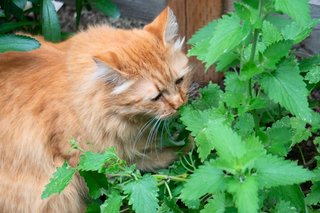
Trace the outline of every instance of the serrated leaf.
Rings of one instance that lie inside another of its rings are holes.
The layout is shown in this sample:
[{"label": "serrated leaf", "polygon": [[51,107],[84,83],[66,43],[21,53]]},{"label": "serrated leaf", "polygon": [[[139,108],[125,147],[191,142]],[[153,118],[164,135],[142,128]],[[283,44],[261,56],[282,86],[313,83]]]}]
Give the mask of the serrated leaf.
[{"label": "serrated leaf", "polygon": [[305,121],[310,123],[312,119],[311,112],[307,99],[308,91],[302,77],[300,76],[298,67],[297,67],[296,63],[288,61],[284,61],[278,68],[275,72],[264,75],[261,79],[261,86],[263,89],[272,100],[284,107],[293,114],[298,117]]},{"label": "serrated leaf", "polygon": [[235,133],[232,129],[224,124],[222,119],[216,119],[216,120],[208,122],[208,126],[206,130],[205,129],[205,134],[207,138],[214,146],[221,160],[228,162],[233,169],[237,169],[242,167],[242,162],[238,159],[240,159],[246,154],[246,150],[245,145],[241,139],[241,137]]},{"label": "serrated leaf", "polygon": [[105,174],[97,173],[99,172],[87,171],[80,171],[80,174],[83,178],[87,186],[89,191],[89,195],[94,199],[96,199],[98,198],[106,192],[109,186],[108,185],[108,181]]},{"label": "serrated leaf", "polygon": [[201,213],[213,213],[211,212],[218,213],[224,213],[225,211],[225,194],[223,193],[216,193],[214,196],[214,198],[209,200],[208,202],[200,212]]},{"label": "serrated leaf", "polygon": [[103,213],[115,213],[120,212],[120,208],[122,204],[122,196],[117,191],[113,191],[108,197],[105,201],[100,207],[100,212]]},{"label": "serrated leaf", "polygon": [[275,213],[298,213],[299,211],[288,201],[279,200],[281,201],[279,202],[278,202],[275,208]]},{"label": "serrated leaf", "polygon": [[91,201],[87,206],[85,212],[86,213],[96,213],[100,212],[100,205],[102,204],[100,200],[99,199],[97,200]]},{"label": "serrated leaf", "polygon": [[247,4],[245,4],[241,2],[235,2],[234,5],[235,11],[238,16],[242,19],[252,24],[253,25],[257,24],[256,23],[259,19],[259,14],[258,10],[251,7]]},{"label": "serrated leaf", "polygon": [[60,26],[58,17],[53,4],[51,0],[43,0],[42,2],[41,9],[41,13],[42,33],[45,39],[49,41],[55,42],[59,42],[61,39],[61,28]]},{"label": "serrated leaf", "polygon": [[315,66],[317,67],[314,67],[310,70],[308,72],[305,77],[305,80],[309,81],[310,84],[318,84],[316,83],[320,82],[320,66]]},{"label": "serrated leaf", "polygon": [[70,182],[72,179],[76,171],[76,169],[69,166],[67,162],[63,162],[65,163],[60,167],[58,167],[52,178],[51,178],[49,183],[45,186],[45,190],[42,193],[41,198],[43,199],[47,198],[53,194],[57,193],[61,193]]},{"label": "serrated leaf", "polygon": [[282,41],[281,41],[274,43],[267,47],[263,53],[263,56],[264,60],[263,65],[267,68],[271,69],[275,69],[276,68],[276,64],[284,57],[288,55],[289,51],[291,48],[293,44],[292,41],[284,40]]},{"label": "serrated leaf", "polygon": [[293,130],[291,129],[289,117],[285,117],[280,120],[276,121],[272,126],[272,127],[266,129],[266,135],[268,136],[268,140],[269,144],[267,145],[267,149],[269,153],[275,154],[279,156],[283,156],[283,157],[287,155],[290,149],[291,145],[291,139],[293,135]]},{"label": "serrated leaf", "polygon": [[307,196],[305,200],[308,205],[315,205],[320,203],[320,182],[316,182],[312,185],[311,190],[311,191]]},{"label": "serrated leaf", "polygon": [[118,159],[117,155],[115,154],[114,149],[107,149],[105,153],[101,154],[88,151],[84,153],[80,156],[80,160],[78,165],[78,169],[82,171],[96,171],[101,172],[104,167],[108,161]]},{"label": "serrated leaf", "polygon": [[279,31],[277,27],[272,24],[272,23],[268,21],[264,21],[263,23],[262,30],[262,41],[268,46],[274,43],[278,42],[283,39],[283,38],[280,31]]},{"label": "serrated leaf", "polygon": [[186,129],[190,131],[193,136],[197,136],[199,132],[203,130],[206,126],[210,115],[210,111],[208,110],[202,111],[194,110],[194,109],[190,107],[186,107],[182,110],[181,114],[181,118],[180,118],[184,125],[186,125]]},{"label": "serrated leaf", "polygon": [[[220,57],[224,54],[230,51],[239,45],[244,38],[246,37],[249,32],[249,28],[241,26],[241,21],[239,17],[234,14],[230,16],[224,15],[217,23],[212,37],[211,35],[209,45],[207,40],[204,40],[198,44],[197,44],[189,51],[188,56],[196,56],[201,60],[206,63],[206,68],[209,68],[213,63],[217,62]],[[197,46],[201,44],[202,48],[197,50]],[[198,57],[200,55],[201,57]]]},{"label": "serrated leaf", "polygon": [[226,74],[224,84],[225,84],[225,88],[226,92],[223,96],[224,103],[225,101],[227,105],[233,108],[238,108],[242,103],[246,101],[246,93],[247,85],[245,81],[242,81],[236,73],[232,73],[230,72]]},{"label": "serrated leaf", "polygon": [[294,117],[290,119],[290,123],[293,130],[294,130],[292,138],[292,146],[295,144],[299,143],[304,140],[307,140],[312,134],[310,130],[306,128],[307,123],[303,121],[300,119]]},{"label": "serrated leaf", "polygon": [[275,0],[275,9],[284,13],[288,15],[293,19],[297,21],[298,23],[302,25],[310,23],[311,19],[310,11],[310,7],[308,3],[308,0]]},{"label": "serrated leaf", "polygon": [[190,40],[189,38],[188,44],[193,45],[206,39],[211,37],[213,34],[215,30],[215,28],[217,24],[217,20],[216,20],[209,22],[207,25],[200,29],[194,34],[192,36]]},{"label": "serrated leaf", "polygon": [[28,51],[36,49],[40,47],[40,43],[36,40],[30,37],[19,35],[14,35],[10,34],[8,35],[0,35],[0,53],[6,52],[9,51]]},{"label": "serrated leaf", "polygon": [[307,58],[302,59],[304,60],[299,61],[299,69],[302,71],[300,72],[305,72],[310,70],[311,69],[316,66],[320,66],[320,55],[314,55],[314,56]]},{"label": "serrated leaf", "polygon": [[275,187],[271,188],[269,195],[272,199],[276,199],[278,202],[281,201],[281,200],[290,202],[298,211],[298,212],[305,213],[306,213],[306,206],[304,200],[304,194],[301,189],[298,185],[286,185],[288,186],[283,186]]},{"label": "serrated leaf", "polygon": [[240,80],[246,81],[263,72],[264,72],[264,69],[256,64],[251,62],[247,62],[249,63],[244,64],[242,70],[241,68],[240,76]]},{"label": "serrated leaf", "polygon": [[[198,200],[200,197],[208,193],[214,193],[218,192],[222,189],[224,188],[224,175],[223,171],[215,167],[214,167],[212,162],[208,162],[201,166],[190,176],[190,177],[184,185],[182,190],[181,191],[180,199],[185,203],[188,204],[188,201]],[[188,205],[189,209],[194,207]]]},{"label": "serrated leaf", "polygon": [[138,213],[145,213],[156,212],[156,211],[158,207],[158,190],[157,183],[154,177],[150,175],[145,175],[141,178],[143,179],[136,180],[125,185],[124,185],[123,189],[125,194],[129,195],[129,205],[133,205],[133,210],[137,212]]},{"label": "serrated leaf", "polygon": [[247,176],[244,180],[232,180],[228,182],[228,191],[233,194],[233,198],[239,213],[256,213],[258,210],[258,201],[259,203],[258,194],[258,183],[255,178],[255,177],[251,176]]},{"label": "serrated leaf", "polygon": [[223,71],[227,70],[232,66],[238,61],[239,55],[233,52],[228,52],[230,53],[227,53],[222,56],[221,57],[217,63],[216,70],[217,71]]},{"label": "serrated leaf", "polygon": [[310,35],[314,26],[314,24],[313,23],[309,24],[301,25],[296,22],[292,22],[292,23],[284,27],[281,31],[283,36],[285,40],[292,40],[294,45],[300,42],[306,38]]},{"label": "serrated leaf", "polygon": [[255,161],[256,175],[257,179],[260,188],[267,188],[276,186],[289,185],[301,183],[311,179],[314,175],[309,171],[305,169],[304,170],[301,166],[297,166],[294,162],[288,161],[278,157],[270,155],[266,155],[268,156],[263,156],[259,158]]},{"label": "serrated leaf", "polygon": [[195,138],[195,139],[197,146],[197,151],[199,155],[201,161],[203,162],[208,156],[214,148],[214,143],[212,143],[212,141],[208,139],[205,133],[205,128],[204,131],[199,132],[199,133]]},{"label": "serrated leaf", "polygon": [[109,0],[88,0],[88,3],[92,6],[96,8],[97,10],[101,11],[104,15],[109,16],[113,18],[119,18],[120,16],[120,12],[118,8],[114,3]]},{"label": "serrated leaf", "polygon": [[240,115],[237,121],[234,126],[234,127],[241,136],[245,136],[253,132],[254,124],[254,120],[252,115],[248,113],[247,113]]},{"label": "serrated leaf", "polygon": [[192,102],[192,106],[196,109],[198,110],[202,110],[209,109],[213,107],[218,107],[220,99],[222,92],[219,86],[216,84],[209,83],[206,87],[199,89],[200,97],[200,98]]}]

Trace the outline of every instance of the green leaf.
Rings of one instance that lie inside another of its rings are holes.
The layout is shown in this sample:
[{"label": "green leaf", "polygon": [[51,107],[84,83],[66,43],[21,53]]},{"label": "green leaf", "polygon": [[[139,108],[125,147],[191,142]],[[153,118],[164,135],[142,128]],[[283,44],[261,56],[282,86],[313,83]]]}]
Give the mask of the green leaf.
[{"label": "green leaf", "polygon": [[254,125],[254,120],[252,114],[246,113],[241,115],[240,115],[237,121],[234,126],[234,127],[241,136],[245,136],[253,132]]},{"label": "green leaf", "polygon": [[262,41],[268,46],[274,43],[278,42],[283,39],[283,38],[280,31],[279,31],[277,27],[272,24],[272,23],[268,21],[264,21],[263,23],[262,32]]},{"label": "green leaf", "polygon": [[256,175],[260,188],[267,188],[276,186],[289,185],[301,183],[311,179],[313,175],[310,171],[306,170],[301,167],[296,165],[294,162],[288,161],[278,157],[270,155],[266,155],[268,156],[263,156],[259,158],[255,161]]},{"label": "green leaf", "polygon": [[309,81],[310,84],[318,84],[316,83],[320,82],[320,66],[315,66],[317,67],[313,67],[307,74],[306,73],[305,80]]},{"label": "green leaf", "polygon": [[310,23],[311,19],[310,10],[308,2],[308,0],[275,0],[275,9],[288,15],[293,19],[297,21],[298,23],[302,25]]},{"label": "green leaf", "polygon": [[[224,175],[223,171],[217,168],[213,165],[213,161],[205,163],[202,167],[201,165],[190,177],[184,185],[182,190],[181,191],[180,199],[187,204],[188,204],[188,201],[191,201],[199,199],[202,196],[208,193],[214,194],[214,193],[218,192],[224,188]],[[195,208],[193,207],[188,205],[189,209],[190,208]]]},{"label": "green leaf", "polygon": [[225,89],[226,91],[223,97],[224,103],[225,101],[227,105],[233,108],[238,108],[246,99],[246,91],[247,85],[245,81],[242,81],[236,73],[228,72],[230,73],[226,73],[224,84],[225,84]]},{"label": "green leaf", "polygon": [[255,177],[251,176],[247,176],[244,180],[232,180],[228,182],[228,191],[233,194],[233,198],[237,208],[238,208],[239,213],[255,213],[257,212],[259,207],[258,204],[259,201],[258,196],[258,183],[255,178]]},{"label": "green leaf", "polygon": [[36,49],[40,47],[40,43],[36,40],[30,37],[19,35],[14,35],[8,34],[10,35],[0,35],[0,53],[6,52],[9,51],[30,51]]},{"label": "green leaf", "polygon": [[308,58],[302,59],[304,60],[299,61],[299,69],[303,72],[309,71],[311,69],[316,66],[320,66],[320,55],[315,55],[313,56]]},{"label": "green leaf", "polygon": [[109,148],[111,149],[106,150],[106,152],[102,154],[98,153],[94,153],[89,151],[86,152],[80,156],[80,160],[78,165],[78,169],[82,171],[96,171],[101,172],[102,170],[105,166],[108,161],[118,159],[118,157],[115,153],[114,149],[113,148]]},{"label": "green leaf", "polygon": [[94,200],[92,201],[87,205],[85,213],[99,213],[100,211],[100,205],[102,204],[100,200]]},{"label": "green leaf", "polygon": [[122,196],[117,191],[113,191],[108,197],[105,201],[100,207],[100,212],[103,213],[115,213],[120,212],[120,208],[122,204]]},{"label": "green leaf", "polygon": [[76,169],[69,166],[67,162],[63,162],[65,163],[60,167],[58,167],[56,172],[54,173],[52,178],[51,178],[49,183],[45,186],[45,190],[43,192],[41,196],[42,199],[48,198],[50,196],[55,193],[61,193],[70,182],[72,179],[76,171]]},{"label": "green leaf", "polygon": [[52,2],[50,1],[52,0],[43,0],[42,3],[41,10],[42,33],[45,39],[49,41],[56,42],[60,41],[61,39],[61,28],[59,22],[58,17]]},{"label": "green leaf", "polygon": [[217,20],[216,20],[209,22],[207,25],[200,29],[194,34],[192,36],[190,40],[189,38],[188,44],[192,45],[196,45],[197,43],[201,42],[206,39],[211,37],[213,34],[215,30],[217,24]]},{"label": "green leaf", "polygon": [[241,68],[240,76],[240,80],[246,81],[263,72],[264,72],[264,69],[262,67],[258,66],[256,65],[258,64],[251,62],[247,62],[249,63],[244,64],[242,70]]},{"label": "green leaf", "polygon": [[300,42],[309,36],[312,31],[314,24],[314,23],[303,25],[301,25],[296,22],[292,22],[292,23],[284,27],[281,31],[283,36],[285,40],[292,40],[294,45]]},{"label": "green leaf", "polygon": [[208,126],[206,130],[205,129],[205,134],[207,138],[214,146],[219,156],[223,161],[228,162],[233,169],[238,169],[243,167],[242,163],[240,159],[246,154],[246,150],[245,145],[239,136],[229,127],[224,124],[222,119],[216,119],[216,120],[208,122]]},{"label": "green leaf", "polygon": [[316,182],[312,185],[311,190],[311,192],[307,195],[306,200],[305,200],[308,205],[315,205],[320,203],[320,182]]},{"label": "green leaf", "polygon": [[288,55],[289,51],[291,48],[293,44],[292,41],[284,40],[279,42],[274,43],[267,47],[263,53],[264,61],[263,65],[268,68],[273,69],[277,68],[276,67],[275,65],[284,57]]},{"label": "green leaf", "polygon": [[94,199],[96,199],[100,197],[101,195],[106,194],[106,192],[109,186],[108,183],[108,181],[105,174],[89,171],[80,171],[80,175],[83,177],[85,182],[87,186],[89,191],[89,195]]},{"label": "green leaf", "polygon": [[302,142],[300,141],[306,140],[310,137],[311,137],[312,134],[310,130],[306,128],[307,123],[303,121],[300,119],[294,117],[290,119],[290,123],[292,128],[294,132],[293,131],[292,142],[292,146],[296,144]]},{"label": "green leaf", "polygon": [[36,22],[30,21],[21,21],[19,22],[10,22],[4,23],[0,25],[0,33],[2,34],[10,32],[13,30],[23,27],[32,25],[36,24]]},{"label": "green leaf", "polygon": [[298,213],[299,211],[288,201],[279,200],[281,201],[279,202],[278,202],[275,208],[275,213]]},{"label": "green leaf", "polygon": [[23,10],[24,9],[27,2],[27,0],[12,0],[13,3],[18,7]]},{"label": "green leaf", "polygon": [[214,143],[210,140],[207,137],[205,133],[205,128],[203,132],[202,130],[195,138],[195,141],[197,145],[197,151],[199,155],[201,161],[203,162],[208,156],[214,148]]},{"label": "green leaf", "polygon": [[154,177],[150,175],[145,175],[141,178],[143,179],[136,180],[125,185],[124,185],[123,189],[125,193],[129,195],[129,205],[133,205],[133,210],[137,212],[138,213],[145,213],[156,212],[157,208],[159,207],[158,205],[158,201],[157,197],[158,195],[157,191],[158,191],[157,183]]},{"label": "green leaf", "polygon": [[196,109],[198,110],[202,110],[209,109],[213,107],[218,107],[219,105],[220,97],[222,93],[222,92],[219,86],[216,84],[209,83],[206,87],[199,89],[200,97],[199,99],[192,102],[192,106]]},{"label": "green leaf", "polygon": [[216,71],[223,71],[228,70],[231,66],[236,65],[236,61],[237,62],[239,57],[238,54],[237,54],[233,52],[229,52],[221,56],[221,57],[218,62],[216,67]]},{"label": "green leaf", "polygon": [[120,12],[117,6],[109,0],[88,0],[88,3],[93,7],[94,7],[103,13],[104,15],[109,16],[113,18],[119,18],[120,16]]},{"label": "green leaf", "polygon": [[270,189],[269,195],[273,200],[275,199],[279,202],[283,200],[283,201],[287,201],[291,203],[298,211],[298,212],[305,213],[306,211],[306,206],[304,200],[304,194],[301,189],[298,185],[286,185],[288,186],[284,186],[274,187]]},{"label": "green leaf", "polygon": [[[206,68],[209,68],[213,63],[217,62],[220,57],[224,54],[230,51],[239,45],[241,41],[245,39],[249,32],[249,28],[241,26],[241,21],[239,17],[235,15],[229,16],[225,15],[219,20],[217,24],[213,35],[210,40],[210,43],[202,46],[201,50],[203,49],[205,54],[200,54],[202,57],[198,58],[206,63]],[[199,54],[199,50],[195,51],[194,52],[193,47],[189,52],[189,56],[198,56]]]},{"label": "green leaf", "polygon": [[241,2],[235,2],[234,5],[235,11],[236,13],[241,19],[250,23],[254,26],[259,19],[259,14],[258,10],[253,8],[248,5]]},{"label": "green leaf", "polygon": [[224,213],[225,211],[225,194],[223,193],[216,193],[214,196],[214,198],[209,200],[207,204],[205,205],[204,209],[201,210],[200,213],[213,213],[211,212],[218,213]]},{"label": "green leaf", "polygon": [[273,154],[275,154],[279,156],[286,156],[290,150],[291,144],[291,139],[293,135],[293,130],[291,129],[289,117],[285,117],[280,120],[276,121],[270,128],[267,128],[266,133],[268,137],[268,141],[269,143],[267,146],[268,151]]},{"label": "green leaf", "polygon": [[272,100],[284,107],[293,114],[298,117],[305,121],[310,123],[312,119],[311,112],[307,99],[308,91],[302,77],[300,76],[298,67],[295,62],[286,61],[281,64],[275,72],[264,75],[261,80],[261,85],[263,89]]}]

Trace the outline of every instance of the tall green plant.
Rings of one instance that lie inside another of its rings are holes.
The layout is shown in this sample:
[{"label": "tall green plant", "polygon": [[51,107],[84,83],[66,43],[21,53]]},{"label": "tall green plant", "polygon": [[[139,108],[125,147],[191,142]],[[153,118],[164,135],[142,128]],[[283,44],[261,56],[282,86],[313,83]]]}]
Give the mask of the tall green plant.
[{"label": "tall green plant", "polygon": [[[31,0],[32,6],[30,9],[24,10],[28,0],[4,0],[0,2],[0,53],[8,51],[29,51],[39,47],[40,43],[31,37],[18,35],[6,34],[16,30],[22,30],[25,32],[36,34],[42,34],[46,40],[53,42],[57,42],[61,41],[65,34],[61,30],[59,19],[51,0]],[[80,21],[81,13],[83,6],[91,6],[99,10],[104,14],[111,17],[117,18],[121,15],[116,5],[109,0],[75,0],[76,4],[76,25],[78,29]],[[29,13],[33,13],[32,17]]]}]

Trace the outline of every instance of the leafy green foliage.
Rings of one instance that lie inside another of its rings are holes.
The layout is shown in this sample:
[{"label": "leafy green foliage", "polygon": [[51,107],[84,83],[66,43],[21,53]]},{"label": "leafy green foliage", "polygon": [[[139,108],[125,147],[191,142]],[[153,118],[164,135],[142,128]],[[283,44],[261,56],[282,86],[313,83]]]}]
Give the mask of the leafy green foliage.
[{"label": "leafy green foliage", "polygon": [[[7,0],[3,1],[0,1],[0,6],[3,10],[0,9],[0,36],[6,36],[1,34],[13,32],[17,30],[23,31],[32,34],[42,34],[46,40],[53,42],[58,42],[65,38],[66,32],[61,32],[60,24],[57,13],[51,0],[33,0],[31,8],[25,10],[27,0]],[[88,1],[82,0],[74,0],[76,3],[77,18],[76,19],[76,26],[79,27],[81,11],[84,5],[89,4],[106,15],[117,19],[120,15],[119,10],[116,5],[109,0],[92,0]],[[39,47],[35,41],[30,41],[14,38],[12,38],[13,40],[7,44],[6,48],[11,51],[28,51]],[[32,48],[26,48],[27,42]],[[4,50],[0,52],[8,51],[4,49]]]},{"label": "leafy green foliage", "polygon": [[[315,212],[320,206],[319,200],[320,152],[320,119],[318,100],[310,100],[314,89],[318,87],[320,60],[319,55],[297,61],[293,47],[307,37],[317,22],[311,19],[307,0],[244,0],[235,2],[235,11],[212,22],[197,32],[188,42],[192,47],[188,54],[195,56],[208,66],[215,65],[226,75],[222,84],[211,84],[199,90],[199,98],[190,102],[181,108],[179,117],[166,126],[169,136],[164,136],[164,143],[195,143],[194,151],[182,156],[167,168],[152,173],[144,172],[143,176],[133,165],[129,165],[117,156],[117,151],[111,148],[101,153],[83,151],[74,139],[71,146],[82,153],[77,167],[72,168],[82,176],[88,187],[91,202],[86,212],[105,212],[132,211],[145,213],[154,212],[164,213],[173,212],[199,212],[203,213],[216,212],[237,212],[241,213],[254,212]],[[299,185],[308,181],[308,184]]]},{"label": "leafy green foliage", "polygon": [[149,175],[144,175],[141,180],[137,180],[128,184],[124,186],[124,191],[125,193],[130,195],[129,202],[129,204],[133,205],[133,209],[137,212],[139,213],[146,212],[155,212],[158,207],[157,192],[158,191],[157,184],[155,178]]},{"label": "leafy green foliage", "polygon": [[69,184],[73,177],[76,171],[77,170],[71,167],[65,162],[64,163],[61,167],[60,166],[57,170],[53,175],[54,176],[50,179],[50,183],[49,184],[45,186],[45,190],[43,192],[41,196],[42,199],[48,198],[50,196],[55,193],[61,193],[68,184]]},{"label": "leafy green foliage", "polygon": [[261,80],[261,85],[267,94],[272,100],[281,105],[298,117],[308,122],[311,122],[311,112],[309,108],[307,98],[308,92],[306,88],[306,84],[304,83],[303,79],[299,74],[299,70],[297,65],[294,62],[284,61],[278,68],[275,72],[271,73],[265,74]]},{"label": "leafy green foliage", "polygon": [[45,39],[50,41],[57,42],[61,40],[61,29],[57,15],[53,4],[52,1],[48,0],[43,0],[42,3],[42,14],[41,12],[42,21],[41,19],[42,25],[42,32]]},{"label": "leafy green foliage", "polygon": [[36,40],[30,37],[19,35],[0,35],[0,53],[6,52],[9,51],[28,51],[36,49],[40,47],[40,43]]}]

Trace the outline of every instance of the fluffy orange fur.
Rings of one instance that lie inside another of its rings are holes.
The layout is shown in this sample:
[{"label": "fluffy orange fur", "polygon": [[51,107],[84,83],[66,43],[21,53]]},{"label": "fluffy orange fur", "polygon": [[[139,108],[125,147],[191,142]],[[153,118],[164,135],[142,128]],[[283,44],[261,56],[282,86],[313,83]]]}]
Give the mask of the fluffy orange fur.
[{"label": "fluffy orange fur", "polygon": [[144,134],[139,141],[136,140],[139,132],[150,118],[165,119],[173,115],[186,100],[191,77],[186,56],[181,51],[181,41],[177,36],[177,23],[171,10],[167,8],[151,23],[143,29],[126,30],[114,29],[107,26],[92,27],[85,32],[81,32],[64,42],[57,44],[52,44],[38,37],[41,42],[40,49],[25,53],[10,52],[0,55],[0,194],[0,212],[82,212],[85,208],[84,197],[86,193],[86,186],[78,175],[62,193],[41,201],[41,193],[58,166],[66,160],[72,165],[76,165],[79,158],[79,152],[70,148],[69,140],[74,137],[83,149],[101,152],[111,146],[116,147],[118,154],[128,162],[136,163],[139,169],[152,169],[167,166],[176,156],[173,148],[158,148],[156,143],[146,144],[148,134]]}]

